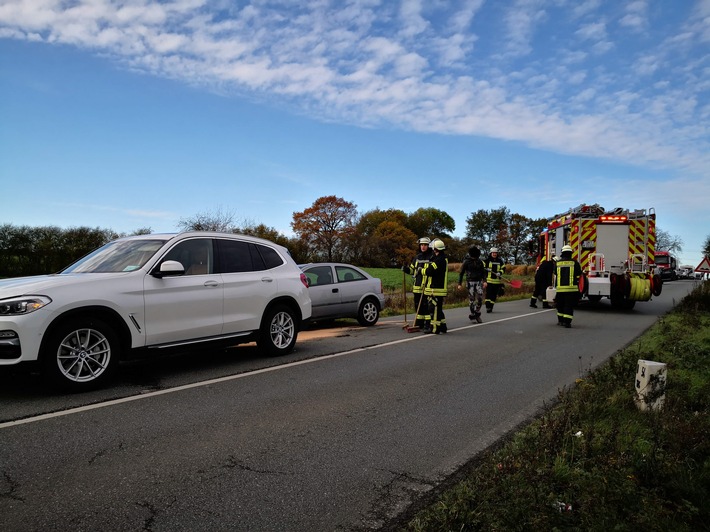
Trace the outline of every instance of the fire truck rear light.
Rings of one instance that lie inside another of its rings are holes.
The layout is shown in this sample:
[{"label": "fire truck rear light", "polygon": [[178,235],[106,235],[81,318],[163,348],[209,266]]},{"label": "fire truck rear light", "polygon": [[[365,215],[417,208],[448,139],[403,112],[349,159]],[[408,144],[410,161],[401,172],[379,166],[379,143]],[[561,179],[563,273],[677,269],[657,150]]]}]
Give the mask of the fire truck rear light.
[{"label": "fire truck rear light", "polygon": [[612,222],[610,223],[619,222],[626,222],[627,220],[627,216],[619,215],[603,215],[599,217],[600,222]]}]

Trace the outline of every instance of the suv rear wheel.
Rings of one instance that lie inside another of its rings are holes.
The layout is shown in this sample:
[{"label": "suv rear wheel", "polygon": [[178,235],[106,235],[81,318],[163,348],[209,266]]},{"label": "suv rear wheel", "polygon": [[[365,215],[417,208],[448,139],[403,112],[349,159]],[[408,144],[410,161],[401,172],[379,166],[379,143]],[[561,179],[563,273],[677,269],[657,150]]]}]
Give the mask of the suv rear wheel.
[{"label": "suv rear wheel", "polygon": [[297,338],[298,330],[296,319],[293,310],[286,305],[276,305],[268,311],[263,320],[262,325],[257,342],[258,347],[266,354],[270,356],[278,356],[288,354],[293,350]]}]

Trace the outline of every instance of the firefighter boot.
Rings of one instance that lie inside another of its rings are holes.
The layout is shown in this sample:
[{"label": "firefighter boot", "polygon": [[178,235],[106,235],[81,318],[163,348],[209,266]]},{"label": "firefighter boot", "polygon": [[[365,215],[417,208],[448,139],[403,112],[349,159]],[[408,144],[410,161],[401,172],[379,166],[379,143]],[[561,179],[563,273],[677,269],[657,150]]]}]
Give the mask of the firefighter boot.
[{"label": "firefighter boot", "polygon": [[531,308],[537,308],[537,303],[536,305],[537,299],[538,298],[531,298],[530,305]]},{"label": "firefighter boot", "polygon": [[551,309],[552,307],[547,301],[543,301],[543,309]]}]

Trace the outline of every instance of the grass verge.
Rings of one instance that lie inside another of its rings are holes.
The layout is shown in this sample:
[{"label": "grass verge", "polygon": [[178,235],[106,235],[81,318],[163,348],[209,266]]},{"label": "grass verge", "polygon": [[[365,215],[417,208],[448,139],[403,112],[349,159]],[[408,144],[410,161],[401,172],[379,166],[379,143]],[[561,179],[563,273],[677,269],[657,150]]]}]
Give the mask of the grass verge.
[{"label": "grass verge", "polygon": [[[405,314],[405,299],[404,295],[406,292],[406,308],[410,314],[413,310],[412,281],[411,275],[405,275],[400,269],[386,268],[362,268],[375,277],[381,279],[386,301],[382,316],[393,316]],[[520,288],[513,288],[504,283],[505,293],[497,298],[498,302],[519,299],[530,296],[534,288],[534,266],[513,266],[507,265],[505,278],[509,280],[521,280],[524,285]],[[465,285],[460,291],[457,287],[460,267],[460,263],[450,263],[448,275],[448,294],[445,300],[445,308],[454,308],[468,305],[468,294]]]},{"label": "grass verge", "polygon": [[[710,514],[710,282],[704,282],[638,340],[569,389],[561,390],[555,403],[547,406],[536,420],[498,446],[483,453],[460,475],[457,481],[399,529],[410,531],[516,530],[621,530],[676,531],[709,530]],[[668,376],[664,407],[658,411],[640,411],[635,404],[634,376],[639,358],[666,363]]]}]

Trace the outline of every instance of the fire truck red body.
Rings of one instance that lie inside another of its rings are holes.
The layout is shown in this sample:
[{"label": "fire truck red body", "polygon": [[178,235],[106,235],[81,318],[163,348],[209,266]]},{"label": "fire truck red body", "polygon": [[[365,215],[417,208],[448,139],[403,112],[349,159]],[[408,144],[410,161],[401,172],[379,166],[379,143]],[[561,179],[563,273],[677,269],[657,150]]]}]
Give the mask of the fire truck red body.
[{"label": "fire truck red body", "polygon": [[582,204],[549,220],[546,228],[540,236],[538,261],[544,257],[549,260],[559,257],[563,245],[568,244],[573,248],[573,258],[580,262],[585,275],[579,286],[582,296],[595,303],[604,298],[609,298],[613,306],[623,308],[633,308],[636,301],[647,301],[654,295],[660,295],[662,282],[659,276],[655,274],[655,244],[656,240],[655,213],[654,208],[634,210],[619,208],[608,211],[597,204],[591,205]]}]

